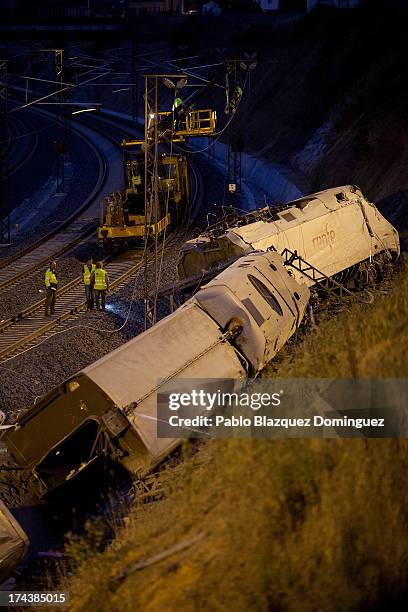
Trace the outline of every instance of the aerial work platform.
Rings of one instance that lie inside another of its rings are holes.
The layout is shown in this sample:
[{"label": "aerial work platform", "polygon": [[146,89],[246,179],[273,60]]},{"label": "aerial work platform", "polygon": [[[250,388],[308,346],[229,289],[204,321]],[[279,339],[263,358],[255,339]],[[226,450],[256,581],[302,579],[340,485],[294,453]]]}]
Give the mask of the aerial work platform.
[{"label": "aerial work platform", "polygon": [[[155,118],[157,118],[157,129],[159,138],[159,142],[170,139],[174,142],[180,142],[190,137],[212,136],[215,132],[216,124],[216,112],[211,109],[204,109],[190,110],[186,109],[185,114],[177,114],[170,111],[158,112],[157,114],[149,116],[148,125],[148,131],[155,129]],[[124,139],[122,142],[123,147],[141,146],[145,144],[145,140]],[[172,127],[172,121],[175,123]]]},{"label": "aerial work platform", "polygon": [[[175,126],[174,135],[183,137],[206,136],[214,135],[216,123],[216,112],[211,109],[204,109],[192,110],[186,109],[184,114],[179,115],[174,120],[177,126]],[[166,118],[171,121],[171,118],[174,112],[158,112],[159,122],[159,130],[163,119],[165,123]]]}]

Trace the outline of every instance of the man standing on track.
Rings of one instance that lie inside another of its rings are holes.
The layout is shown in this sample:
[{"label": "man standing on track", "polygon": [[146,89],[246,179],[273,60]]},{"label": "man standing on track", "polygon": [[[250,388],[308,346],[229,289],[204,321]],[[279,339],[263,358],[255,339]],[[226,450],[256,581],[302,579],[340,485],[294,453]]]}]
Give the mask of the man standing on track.
[{"label": "man standing on track", "polygon": [[51,261],[49,266],[46,271],[45,276],[46,297],[45,306],[45,316],[49,316],[54,314],[55,310],[56,297],[58,281],[56,274],[57,265],[55,261]]},{"label": "man standing on track", "polygon": [[83,280],[84,284],[86,301],[88,310],[92,310],[94,306],[94,286],[91,280],[93,279],[92,275],[94,272],[96,267],[94,263],[92,258],[87,261],[88,262],[84,265],[83,274]]},{"label": "man standing on track", "polygon": [[91,276],[91,282],[94,281],[94,290],[96,307],[97,311],[98,309],[105,310],[106,293],[109,289],[109,283],[107,271],[103,269],[103,264],[100,260],[96,265],[96,269]]}]

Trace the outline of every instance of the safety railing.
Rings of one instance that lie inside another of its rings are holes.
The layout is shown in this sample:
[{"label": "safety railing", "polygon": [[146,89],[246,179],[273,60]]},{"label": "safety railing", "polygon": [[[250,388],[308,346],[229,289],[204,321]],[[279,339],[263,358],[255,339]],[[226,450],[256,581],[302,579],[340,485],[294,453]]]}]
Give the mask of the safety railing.
[{"label": "safety railing", "polygon": [[[196,136],[211,135],[215,132],[216,124],[216,112],[211,109],[190,110],[186,109],[185,112],[174,113],[174,133],[178,136]],[[158,115],[159,121],[170,118],[173,114],[172,112],[160,112]]]}]

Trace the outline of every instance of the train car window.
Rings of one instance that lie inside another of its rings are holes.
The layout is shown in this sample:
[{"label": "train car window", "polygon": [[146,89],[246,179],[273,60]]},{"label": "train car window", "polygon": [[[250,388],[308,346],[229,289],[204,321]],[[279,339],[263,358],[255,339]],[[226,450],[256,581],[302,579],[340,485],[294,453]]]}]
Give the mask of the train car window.
[{"label": "train car window", "polygon": [[312,201],[316,199],[315,197],[311,198],[307,198],[301,199],[291,203],[292,205],[297,206],[295,207],[301,210],[302,210]]},{"label": "train car window", "polygon": [[296,299],[296,300],[300,300],[300,296],[295,290],[294,294],[293,294]]},{"label": "train car window", "polygon": [[265,300],[269,305],[278,315],[283,316],[283,311],[278,301],[275,297],[265,285],[259,279],[252,275],[248,275],[248,279],[258,292]]},{"label": "train car window", "polygon": [[250,299],[246,298],[241,301],[242,302],[253,317],[258,325],[259,327],[263,324],[265,320],[261,314]]},{"label": "train car window", "polygon": [[289,212],[287,213],[281,214],[281,217],[285,220],[289,222],[295,220],[296,217],[291,213]]}]

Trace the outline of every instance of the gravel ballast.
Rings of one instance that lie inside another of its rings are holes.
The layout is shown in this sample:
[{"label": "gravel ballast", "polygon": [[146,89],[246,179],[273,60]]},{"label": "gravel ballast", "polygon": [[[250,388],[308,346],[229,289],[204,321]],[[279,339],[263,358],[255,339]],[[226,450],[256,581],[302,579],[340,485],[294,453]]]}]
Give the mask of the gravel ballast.
[{"label": "gravel ballast", "polygon": [[[66,324],[67,331],[50,337],[25,353],[0,365],[2,384],[0,388],[0,408],[6,413],[8,422],[14,421],[17,416],[33,405],[35,399],[42,396],[74,373],[113,350],[142,331],[144,327],[144,307],[143,303],[144,279],[142,272],[133,277],[125,286],[113,294],[108,294],[108,310],[104,313],[91,312],[81,315],[72,322]],[[212,210],[214,201],[219,200],[223,187],[223,177],[217,170],[213,170],[206,162],[196,156],[194,162],[201,175],[204,187],[204,194],[202,207],[196,216],[193,211],[194,221],[191,227],[191,232],[198,226],[205,224],[207,211]],[[187,235],[173,241],[171,247],[166,250],[163,260],[161,287],[177,281],[177,264],[180,248]],[[67,258],[58,260],[60,278],[66,282],[81,271],[81,261],[85,261],[89,251],[84,251],[82,246],[78,253],[80,257]],[[167,300],[159,300],[157,306],[157,319],[161,318],[169,313]],[[14,303],[24,305],[29,302],[29,292],[24,287],[15,299]],[[41,271],[33,282],[31,295],[38,296],[38,284],[43,285],[43,273]],[[152,263],[149,267],[149,275],[154,273]],[[120,331],[113,331],[122,326],[127,317],[126,323]],[[2,302],[2,313],[6,312]]]}]

